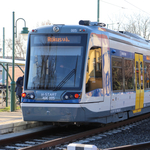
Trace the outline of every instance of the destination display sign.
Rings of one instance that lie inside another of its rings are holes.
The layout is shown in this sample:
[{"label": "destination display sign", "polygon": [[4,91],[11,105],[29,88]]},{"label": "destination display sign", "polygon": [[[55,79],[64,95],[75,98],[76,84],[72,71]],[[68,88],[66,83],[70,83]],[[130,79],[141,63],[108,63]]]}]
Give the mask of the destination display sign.
[{"label": "destination display sign", "polygon": [[81,41],[81,37],[79,36],[49,36],[51,37],[47,37],[47,42],[56,43],[80,43]]},{"label": "destination display sign", "polygon": [[47,41],[50,42],[70,42],[70,39],[69,41],[68,37],[61,38],[60,36],[60,38],[54,37],[47,37]]},{"label": "destination display sign", "polygon": [[68,34],[62,35],[64,34],[60,35],[53,35],[49,34],[51,35],[32,35],[31,38],[31,43],[34,44],[42,45],[45,44],[51,44],[49,43],[54,44],[59,44],[57,43],[64,44],[80,44],[81,42],[81,36],[79,35],[66,35]]}]

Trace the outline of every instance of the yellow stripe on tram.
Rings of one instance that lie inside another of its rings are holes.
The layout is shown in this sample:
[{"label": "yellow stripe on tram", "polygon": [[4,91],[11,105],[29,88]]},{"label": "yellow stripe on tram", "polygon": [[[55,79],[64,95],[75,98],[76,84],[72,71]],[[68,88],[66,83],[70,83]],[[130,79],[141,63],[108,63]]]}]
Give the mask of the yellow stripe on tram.
[{"label": "yellow stripe on tram", "polygon": [[135,54],[135,85],[136,95],[135,106],[135,110],[133,110],[133,113],[141,112],[142,107],[143,109],[144,97],[144,70],[143,59],[143,55],[141,54]]}]

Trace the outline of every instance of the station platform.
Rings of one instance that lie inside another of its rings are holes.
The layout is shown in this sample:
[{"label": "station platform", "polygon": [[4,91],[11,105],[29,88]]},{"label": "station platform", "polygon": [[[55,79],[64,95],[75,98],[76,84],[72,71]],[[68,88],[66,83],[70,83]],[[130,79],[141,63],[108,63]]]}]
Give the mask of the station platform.
[{"label": "station platform", "polygon": [[39,126],[42,126],[43,124],[42,122],[32,121],[23,121],[22,114],[22,110],[20,110],[22,109],[11,112],[0,112],[0,135],[11,133],[17,132],[31,128]]},{"label": "station platform", "polygon": [[11,112],[0,112],[0,125],[8,124],[14,122],[14,123],[17,122],[23,121],[22,116],[22,112],[20,108],[19,110],[18,110]]}]

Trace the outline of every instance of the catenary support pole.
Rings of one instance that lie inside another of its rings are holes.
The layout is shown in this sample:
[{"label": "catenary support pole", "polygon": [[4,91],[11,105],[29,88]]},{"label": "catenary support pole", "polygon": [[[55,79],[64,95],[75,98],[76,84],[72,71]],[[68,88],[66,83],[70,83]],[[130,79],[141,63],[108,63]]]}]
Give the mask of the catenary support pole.
[{"label": "catenary support pole", "polygon": [[99,10],[100,0],[97,0],[97,22],[101,21],[100,20],[100,17],[99,12],[100,14]]},{"label": "catenary support pole", "polygon": [[14,111],[15,109],[15,85],[14,76],[15,72],[14,67],[15,63],[14,63],[15,49],[15,12],[13,12],[13,27],[12,42],[13,42],[12,49],[13,47],[12,54],[12,74],[11,89],[11,111]]},{"label": "catenary support pole", "polygon": [[7,74],[6,87],[6,107],[8,107],[8,74],[9,70],[8,63],[7,64]]},{"label": "catenary support pole", "polygon": [[[3,26],[3,58],[5,58],[5,28]],[[4,86],[5,82],[5,71],[3,67],[2,74],[2,83]],[[3,64],[4,66],[4,63]]]}]

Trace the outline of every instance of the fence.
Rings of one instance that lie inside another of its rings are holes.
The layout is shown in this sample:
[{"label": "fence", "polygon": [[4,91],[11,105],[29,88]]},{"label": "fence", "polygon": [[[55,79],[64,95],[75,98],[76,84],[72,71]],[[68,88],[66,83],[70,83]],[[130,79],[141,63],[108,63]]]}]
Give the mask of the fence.
[{"label": "fence", "polygon": [[[0,85],[0,108],[5,108],[6,106],[6,85]],[[8,97],[7,106],[10,106],[11,94],[10,89],[10,85],[8,88]]]}]

